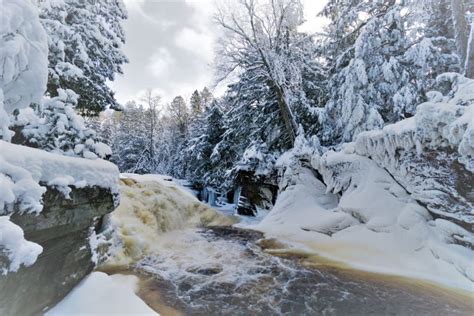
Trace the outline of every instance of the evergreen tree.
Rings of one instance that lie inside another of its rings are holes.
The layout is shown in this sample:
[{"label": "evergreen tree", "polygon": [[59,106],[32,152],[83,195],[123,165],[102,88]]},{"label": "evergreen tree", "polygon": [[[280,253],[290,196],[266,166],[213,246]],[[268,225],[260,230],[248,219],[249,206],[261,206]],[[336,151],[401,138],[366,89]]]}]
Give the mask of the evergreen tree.
[{"label": "evergreen tree", "polygon": [[224,130],[224,125],[223,114],[217,101],[213,101],[211,105],[206,110],[204,114],[204,118],[199,125],[196,125],[194,130],[186,147],[185,156],[187,163],[186,177],[192,180],[195,184],[203,186],[219,187],[221,183],[217,183],[215,175],[219,170],[221,159],[224,159],[227,154],[216,151],[216,145],[221,141]]},{"label": "evergreen tree", "polygon": [[193,117],[196,117],[202,113],[203,109],[202,99],[200,93],[199,94],[198,90],[195,90],[192,95],[190,99],[190,105]]},{"label": "evergreen tree", "polygon": [[111,154],[111,149],[98,138],[95,131],[85,126],[84,119],[76,114],[75,109],[78,99],[78,95],[71,90],[65,90],[59,89],[56,97],[45,99],[43,107],[36,113],[38,117],[34,120],[29,120],[23,128],[22,133],[30,146],[37,147],[44,150],[71,156],[78,156],[90,159],[103,158],[108,158]]},{"label": "evergreen tree", "polygon": [[60,89],[70,89],[79,95],[77,109],[84,114],[94,115],[108,107],[119,108],[113,92],[106,84],[107,80],[113,81],[116,73],[122,73],[122,65],[128,61],[121,48],[125,38],[121,23],[127,17],[125,9],[121,0],[106,0],[102,1],[90,0],[64,0],[58,1],[40,0],[40,18],[49,38],[49,67],[48,94],[53,97],[58,95]]},{"label": "evergreen tree", "polygon": [[146,117],[145,111],[142,106],[138,106],[135,102],[129,102],[125,107],[123,112],[120,115],[120,121],[112,143],[113,153],[111,160],[119,167],[121,172],[126,172],[144,174],[153,172],[154,163],[150,154],[149,141],[149,136],[145,125]]}]

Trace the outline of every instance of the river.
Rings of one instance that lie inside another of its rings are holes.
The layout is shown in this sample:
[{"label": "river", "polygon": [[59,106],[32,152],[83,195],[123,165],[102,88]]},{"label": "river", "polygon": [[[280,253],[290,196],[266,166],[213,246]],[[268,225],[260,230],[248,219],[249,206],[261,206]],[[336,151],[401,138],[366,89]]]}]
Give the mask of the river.
[{"label": "river", "polygon": [[273,243],[267,241],[262,243],[262,235],[256,232],[230,227],[216,227],[203,229],[188,229],[170,232],[162,236],[159,247],[161,250],[159,255],[145,258],[134,266],[133,273],[139,276],[141,280],[139,295],[149,305],[163,315],[431,315],[471,315],[474,309],[471,297],[438,288],[427,283],[411,280],[360,272],[345,268],[335,267],[322,261],[318,265],[318,258],[312,258],[300,254],[284,253],[279,256],[272,255],[263,250]]}]

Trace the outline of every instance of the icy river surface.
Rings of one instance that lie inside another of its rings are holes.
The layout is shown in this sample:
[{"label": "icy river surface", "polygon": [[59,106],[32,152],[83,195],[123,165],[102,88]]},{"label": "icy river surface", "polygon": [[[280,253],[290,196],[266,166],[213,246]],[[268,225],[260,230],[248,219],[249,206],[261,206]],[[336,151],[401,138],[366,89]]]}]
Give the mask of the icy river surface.
[{"label": "icy river surface", "polygon": [[334,268],[303,265],[302,257],[297,255],[275,256],[264,252],[257,242],[263,237],[260,233],[228,227],[181,230],[165,234],[160,245],[160,255],[146,258],[136,265],[136,270],[142,277],[141,297],[151,306],[156,308],[162,315],[419,315],[466,315],[472,313],[472,303],[461,297],[446,294],[441,290],[415,282],[393,282],[397,278],[369,277],[364,274]]}]

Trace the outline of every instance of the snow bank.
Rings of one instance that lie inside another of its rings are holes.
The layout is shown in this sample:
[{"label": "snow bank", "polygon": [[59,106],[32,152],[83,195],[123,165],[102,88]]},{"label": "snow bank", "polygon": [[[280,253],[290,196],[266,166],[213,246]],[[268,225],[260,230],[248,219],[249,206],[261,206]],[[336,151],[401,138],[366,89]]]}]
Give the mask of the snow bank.
[{"label": "snow bank", "polygon": [[47,316],[58,316],[75,315],[91,316],[98,315],[159,315],[149,307],[135,294],[138,286],[138,278],[134,276],[116,275],[110,276],[101,272],[93,272],[77,286],[71,293],[52,309],[45,314]]},{"label": "snow bank", "polygon": [[[118,197],[119,190],[118,185],[119,173],[118,169],[114,164],[100,159],[94,160],[88,160],[79,158],[62,156],[31,148],[12,144],[0,140],[0,157],[5,164],[16,171],[14,175],[3,168],[3,163],[0,168],[11,180],[15,181],[21,177],[23,187],[20,185],[12,190],[17,192],[17,196],[23,204],[30,200],[23,197],[29,196],[33,193],[32,189],[37,190],[34,196],[37,202],[40,195],[37,187],[39,182],[53,186],[57,188],[67,195],[70,191],[69,185],[80,188],[88,186],[95,186],[103,188],[110,189],[113,194]],[[41,211],[40,204],[33,209],[37,212]],[[18,194],[23,188],[25,195]]]},{"label": "snow bank", "polygon": [[104,264],[114,266],[128,266],[149,255],[155,254],[160,252],[159,246],[161,237],[166,232],[202,225],[216,225],[233,224],[234,222],[208,206],[198,201],[196,197],[178,184],[172,181],[169,177],[158,175],[147,175],[123,174],[120,187],[121,193],[121,202],[119,207],[111,213],[105,224],[106,228],[104,234],[110,245],[109,255]]},{"label": "snow bank", "polygon": [[432,101],[419,105],[415,116],[387,126],[381,130],[366,132],[359,134],[354,144],[346,144],[346,152],[354,153],[371,158],[380,166],[387,169],[416,199],[426,205],[434,213],[470,224],[474,223],[474,204],[469,185],[474,179],[474,80],[465,78],[457,74],[444,74],[438,78],[438,82],[447,82],[453,86],[453,91],[444,96],[439,92],[429,92]]},{"label": "snow bank", "polygon": [[327,186],[317,179],[309,168],[301,167],[291,167],[286,170],[285,175],[287,186],[278,198],[275,207],[261,223],[252,227],[265,233],[266,237],[279,239],[299,249],[320,255],[364,270],[430,280],[453,287],[473,291],[474,287],[473,251],[456,243],[460,241],[474,241],[473,234],[450,222],[440,219],[434,220],[425,208],[421,206],[383,169],[368,158],[342,152],[327,152],[322,157],[313,159],[313,163],[322,175]]}]

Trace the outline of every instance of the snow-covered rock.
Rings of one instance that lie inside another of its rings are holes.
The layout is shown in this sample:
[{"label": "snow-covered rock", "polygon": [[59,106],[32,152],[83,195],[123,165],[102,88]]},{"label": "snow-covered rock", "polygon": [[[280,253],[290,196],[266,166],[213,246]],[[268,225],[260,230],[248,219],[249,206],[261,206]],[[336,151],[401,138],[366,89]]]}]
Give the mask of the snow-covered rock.
[{"label": "snow-covered rock", "polygon": [[441,219],[436,219],[394,180],[390,174],[368,158],[351,153],[329,151],[320,157],[314,157],[313,162],[322,176],[325,184],[317,179],[310,168],[293,166],[285,171],[286,188],[281,192],[273,209],[261,223],[253,227],[265,233],[267,238],[275,237],[298,249],[320,255],[364,270],[405,276],[429,280],[449,286],[472,291],[474,283],[474,271],[472,267],[474,251],[462,245],[474,241],[474,235],[454,223]]},{"label": "snow-covered rock", "polygon": [[[54,303],[80,281],[93,267],[91,249],[88,240],[90,229],[97,219],[110,212],[118,205],[118,187],[119,173],[117,167],[112,163],[98,159],[90,160],[59,155],[23,146],[16,145],[0,140],[0,273],[0,315],[35,314],[47,305]],[[30,304],[25,304],[16,298],[30,297]],[[37,257],[43,251],[44,255]]]},{"label": "snow-covered rock", "polygon": [[448,95],[444,96],[439,92],[430,93],[432,101],[419,105],[415,116],[384,127],[383,129],[361,133],[351,146],[357,154],[371,158],[381,167],[386,168],[406,190],[410,192],[414,198],[426,205],[430,211],[444,217],[470,224],[474,223],[474,197],[472,192],[474,180],[474,80],[465,78],[456,74],[445,74],[438,78],[439,83],[448,81],[453,89]]}]

